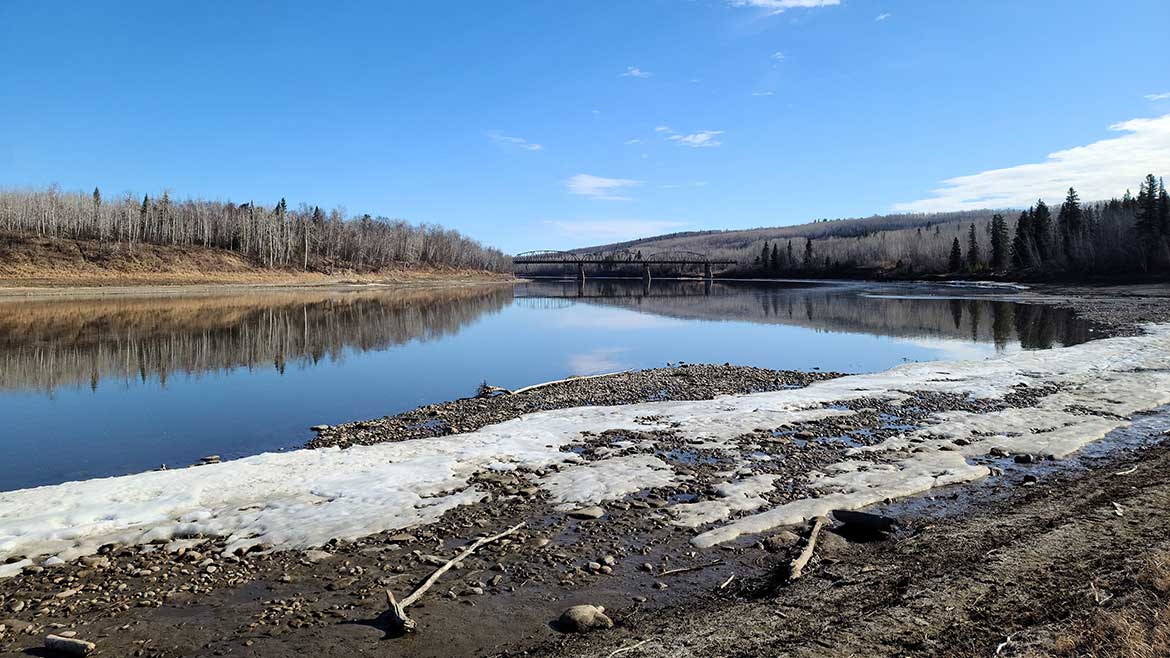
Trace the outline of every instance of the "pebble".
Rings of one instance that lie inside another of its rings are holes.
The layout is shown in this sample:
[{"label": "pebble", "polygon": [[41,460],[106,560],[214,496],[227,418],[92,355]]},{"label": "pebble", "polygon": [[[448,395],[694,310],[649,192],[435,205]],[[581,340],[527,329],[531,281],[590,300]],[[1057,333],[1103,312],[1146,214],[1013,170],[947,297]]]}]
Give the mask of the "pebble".
[{"label": "pebble", "polygon": [[569,512],[568,517],[581,520],[594,520],[599,519],[605,516],[605,510],[599,506],[589,506]]}]

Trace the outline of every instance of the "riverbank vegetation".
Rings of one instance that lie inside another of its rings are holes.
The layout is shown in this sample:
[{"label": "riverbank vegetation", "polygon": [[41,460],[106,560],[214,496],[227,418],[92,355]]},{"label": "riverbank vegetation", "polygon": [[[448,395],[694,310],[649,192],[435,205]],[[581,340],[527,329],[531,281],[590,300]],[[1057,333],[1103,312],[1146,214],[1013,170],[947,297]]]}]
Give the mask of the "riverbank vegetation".
[{"label": "riverbank vegetation", "polygon": [[729,258],[741,264],[724,274],[755,277],[866,276],[909,278],[934,275],[1008,279],[1072,279],[1089,276],[1138,276],[1170,272],[1170,200],[1163,181],[1151,174],[1141,181],[1136,196],[1127,190],[1121,198],[1084,203],[1071,187],[1062,203],[1054,209],[1041,200],[1025,211],[1008,209],[879,216],[861,219],[823,220],[797,226],[730,231],[678,233],[606,246],[598,249],[650,253],[679,250],[701,252],[712,258]]},{"label": "riverbank vegetation", "polygon": [[341,209],[327,210],[302,204],[294,210],[282,199],[270,208],[252,202],[240,203],[195,199],[173,200],[166,191],[158,195],[105,197],[101,191],[69,193],[53,187],[41,190],[0,190],[0,230],[10,233],[9,242],[30,237],[78,241],[96,245],[89,256],[106,259],[114,255],[133,260],[145,245],[223,250],[255,267],[330,273],[341,271],[370,272],[398,266],[414,266],[509,272],[511,259],[497,249],[490,248],[454,230],[428,224],[413,225],[403,221],[368,215],[349,217]]}]

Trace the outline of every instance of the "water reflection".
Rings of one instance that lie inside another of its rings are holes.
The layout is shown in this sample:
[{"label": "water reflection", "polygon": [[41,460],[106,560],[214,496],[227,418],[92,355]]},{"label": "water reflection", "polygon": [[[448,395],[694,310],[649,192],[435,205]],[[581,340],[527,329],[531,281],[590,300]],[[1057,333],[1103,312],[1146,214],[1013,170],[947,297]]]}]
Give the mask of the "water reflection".
[{"label": "water reflection", "polygon": [[568,376],[659,366],[679,361],[860,372],[882,370],[909,360],[986,357],[998,351],[1072,344],[1089,338],[1087,328],[1064,310],[957,296],[956,291],[909,286],[738,284],[656,279],[652,282],[593,279],[579,287],[576,281],[541,281],[443,290],[275,293],[174,298],[26,301],[0,301],[0,478],[0,490],[141,471],[163,464],[189,464],[210,453],[228,458],[299,446],[311,437],[308,427],[397,413],[422,404],[470,395],[483,380],[509,389]]},{"label": "water reflection", "polygon": [[0,390],[37,390],[49,392],[65,386],[88,385],[92,390],[106,380],[156,379],[163,384],[175,373],[196,374],[240,368],[270,368],[282,374],[290,364],[303,365],[342,359],[347,350],[382,350],[414,340],[431,340],[456,333],[486,313],[499,311],[513,299],[510,286],[477,287],[399,292],[316,293],[306,292],[179,298],[143,298],[0,303]]},{"label": "water reflection", "polygon": [[[914,286],[915,296],[895,294],[911,289],[905,285],[830,284],[807,282],[757,284],[680,280],[654,280],[647,291],[645,282],[596,279],[583,282],[560,280],[535,280],[516,285],[516,295],[527,305],[550,308],[578,303],[630,309],[660,317],[686,320],[732,321],[799,326],[821,331],[855,333],[913,339],[949,339],[994,344],[998,351],[1016,345],[1026,349],[1044,349],[1081,343],[1090,339],[1089,324],[1076,319],[1069,309],[982,298],[956,298],[954,288],[938,289],[939,297],[921,296],[924,286]],[[624,323],[633,320],[619,316]]]}]

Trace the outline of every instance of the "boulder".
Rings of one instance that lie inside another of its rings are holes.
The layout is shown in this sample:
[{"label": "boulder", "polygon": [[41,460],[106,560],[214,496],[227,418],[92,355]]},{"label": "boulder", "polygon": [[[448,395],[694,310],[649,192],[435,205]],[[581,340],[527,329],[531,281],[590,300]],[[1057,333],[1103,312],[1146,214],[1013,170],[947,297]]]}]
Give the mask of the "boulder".
[{"label": "boulder", "polygon": [[595,630],[609,629],[613,627],[613,621],[604,614],[605,607],[589,605],[576,605],[565,610],[558,619],[557,626],[563,632],[583,633]]},{"label": "boulder", "polygon": [[47,635],[44,641],[44,645],[46,650],[52,653],[71,656],[86,656],[95,650],[97,646],[93,643],[72,637],[65,637],[58,635]]}]

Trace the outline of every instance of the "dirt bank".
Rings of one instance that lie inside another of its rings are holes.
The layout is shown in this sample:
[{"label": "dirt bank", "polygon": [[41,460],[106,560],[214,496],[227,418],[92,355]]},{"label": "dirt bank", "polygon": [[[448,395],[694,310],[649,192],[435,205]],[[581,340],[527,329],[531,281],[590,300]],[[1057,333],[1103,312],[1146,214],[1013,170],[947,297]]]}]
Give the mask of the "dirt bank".
[{"label": "dirt bank", "polygon": [[306,272],[297,270],[262,267],[229,251],[204,247],[139,244],[131,252],[122,245],[100,244],[94,241],[11,235],[0,235],[0,297],[52,296],[62,294],[73,296],[99,296],[137,294],[148,291],[164,294],[203,294],[209,290],[364,285],[402,285],[511,279],[511,275],[447,268],[402,267],[370,272],[335,271],[331,272]]}]

